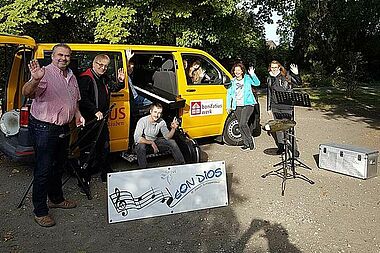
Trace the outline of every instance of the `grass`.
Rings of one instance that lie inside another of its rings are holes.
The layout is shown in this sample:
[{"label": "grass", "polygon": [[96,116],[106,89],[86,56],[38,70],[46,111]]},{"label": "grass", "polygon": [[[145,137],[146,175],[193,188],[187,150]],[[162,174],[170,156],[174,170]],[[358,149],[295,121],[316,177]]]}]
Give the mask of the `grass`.
[{"label": "grass", "polygon": [[376,126],[380,126],[380,83],[373,84],[363,84],[357,89],[352,97],[347,97],[344,89],[333,87],[306,88],[304,89],[310,96],[312,102],[313,108],[323,110],[329,111],[330,114],[344,116],[344,117],[353,116],[362,117]]},{"label": "grass", "polygon": [[[380,130],[380,83],[364,83],[359,86],[352,97],[347,97],[344,89],[331,86],[321,87],[315,87],[295,89],[296,90],[300,90],[309,94],[313,109],[325,111],[327,116],[332,118],[337,116],[348,117],[355,116],[361,118],[372,127]],[[259,97],[266,96],[266,86],[259,88]],[[261,105],[262,109],[267,105]]]}]

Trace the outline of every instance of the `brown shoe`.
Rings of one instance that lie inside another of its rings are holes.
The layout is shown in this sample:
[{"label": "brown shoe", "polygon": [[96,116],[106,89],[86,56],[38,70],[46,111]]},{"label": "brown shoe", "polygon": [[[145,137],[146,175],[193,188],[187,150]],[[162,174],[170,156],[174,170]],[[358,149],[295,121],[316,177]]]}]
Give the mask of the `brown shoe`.
[{"label": "brown shoe", "polygon": [[75,202],[71,200],[65,200],[62,202],[58,204],[56,204],[52,203],[49,199],[48,206],[50,208],[55,208],[70,209],[75,208],[77,206],[76,202]]},{"label": "brown shoe", "polygon": [[55,225],[56,224],[54,220],[50,214],[47,214],[49,215],[39,217],[35,216],[34,217],[35,222],[39,225],[43,227],[51,227]]}]

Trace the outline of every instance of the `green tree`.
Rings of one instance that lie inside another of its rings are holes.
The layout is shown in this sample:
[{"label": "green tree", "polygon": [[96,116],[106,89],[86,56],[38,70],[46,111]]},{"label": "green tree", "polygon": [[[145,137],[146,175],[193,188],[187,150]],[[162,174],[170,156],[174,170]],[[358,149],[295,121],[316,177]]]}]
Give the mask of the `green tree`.
[{"label": "green tree", "polygon": [[[378,72],[380,52],[378,46],[375,46],[375,41],[380,41],[380,2],[375,0],[300,0],[295,2],[296,4],[293,12],[288,13],[284,26],[292,27],[294,32],[294,37],[292,43],[296,57],[301,60],[312,70],[318,69],[324,75],[330,75],[336,71],[338,67],[342,70],[344,75],[348,76],[357,73],[356,77],[350,77],[356,80],[360,78],[358,68],[368,69],[367,74],[372,74],[372,78],[378,76]],[[378,66],[371,71],[371,66]]]},{"label": "green tree", "polygon": [[[233,0],[105,0],[58,0],[54,1],[44,0],[20,0],[10,1],[0,0],[0,31],[13,34],[25,34],[33,36],[37,41],[48,42],[89,42],[174,45],[201,48],[220,58],[231,59],[240,58],[246,61],[254,61],[264,44],[264,23],[270,19],[271,7],[275,2],[268,0],[247,1]],[[266,4],[270,7],[260,7],[256,13],[251,10]]]}]

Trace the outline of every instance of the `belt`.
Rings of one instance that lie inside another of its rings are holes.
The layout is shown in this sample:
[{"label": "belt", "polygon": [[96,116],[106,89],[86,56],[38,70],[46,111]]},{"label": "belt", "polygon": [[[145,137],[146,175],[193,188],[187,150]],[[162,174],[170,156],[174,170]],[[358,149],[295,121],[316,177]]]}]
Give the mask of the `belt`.
[{"label": "belt", "polygon": [[37,119],[31,115],[30,116],[30,121],[33,122],[43,125],[47,125],[46,126],[59,128],[61,127],[65,129],[68,128],[69,128],[69,123],[61,125],[58,125],[53,123],[42,121]]}]

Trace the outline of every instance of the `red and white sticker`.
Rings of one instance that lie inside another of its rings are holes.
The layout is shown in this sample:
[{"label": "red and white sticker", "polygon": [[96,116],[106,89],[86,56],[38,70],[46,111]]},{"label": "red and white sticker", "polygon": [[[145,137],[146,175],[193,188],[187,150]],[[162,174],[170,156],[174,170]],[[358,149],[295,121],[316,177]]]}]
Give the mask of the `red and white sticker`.
[{"label": "red and white sticker", "polygon": [[223,100],[221,99],[218,99],[214,100],[202,100],[190,101],[190,116],[205,116],[223,114]]}]

